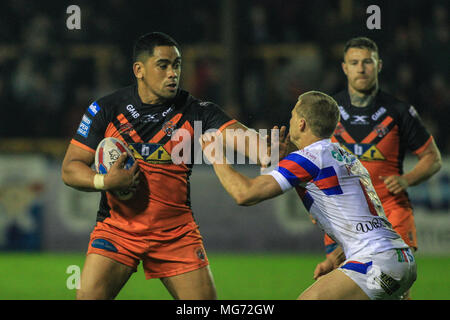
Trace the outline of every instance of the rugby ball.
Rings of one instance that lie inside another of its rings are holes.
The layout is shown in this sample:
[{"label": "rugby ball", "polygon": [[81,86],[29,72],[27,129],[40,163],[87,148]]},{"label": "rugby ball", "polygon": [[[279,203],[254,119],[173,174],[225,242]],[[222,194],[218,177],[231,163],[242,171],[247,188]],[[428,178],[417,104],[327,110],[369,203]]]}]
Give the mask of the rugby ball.
[{"label": "rugby ball", "polygon": [[[127,152],[128,156],[124,164],[124,169],[130,169],[136,161],[134,158],[132,153],[129,149],[125,144],[125,143],[118,139],[113,137],[107,137],[102,140],[97,147],[95,155],[95,168],[97,173],[103,174],[107,174],[111,167],[117,160],[123,152]],[[133,192],[127,191],[112,191],[111,193],[119,199],[122,200],[128,200],[134,195]]]}]

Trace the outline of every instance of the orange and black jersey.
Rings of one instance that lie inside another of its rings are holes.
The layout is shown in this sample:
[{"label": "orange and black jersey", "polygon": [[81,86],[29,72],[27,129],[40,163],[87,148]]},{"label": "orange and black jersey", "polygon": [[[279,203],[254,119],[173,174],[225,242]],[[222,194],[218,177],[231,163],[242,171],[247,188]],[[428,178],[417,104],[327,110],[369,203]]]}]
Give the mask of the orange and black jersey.
[{"label": "orange and black jersey", "polygon": [[350,152],[356,155],[370,173],[373,184],[386,210],[393,205],[410,206],[406,192],[396,196],[390,194],[379,176],[401,175],[403,171],[403,161],[407,150],[417,154],[426,148],[432,140],[432,136],[426,129],[414,107],[397,99],[393,96],[379,90],[377,94],[370,105],[366,107],[356,107],[351,104],[348,89],[334,95],[340,109],[341,119],[332,138],[332,142],[338,142]]},{"label": "orange and black jersey", "polygon": [[124,231],[139,234],[158,229],[175,227],[193,220],[189,192],[189,179],[195,156],[194,150],[201,152],[194,144],[201,134],[210,129],[221,130],[236,121],[227,116],[216,104],[198,100],[185,91],[179,90],[175,98],[165,104],[151,105],[142,103],[137,92],[137,86],[133,85],[121,89],[94,102],[89,106],[83,116],[79,127],[71,143],[93,153],[102,139],[106,137],[116,137],[125,142],[138,161],[141,174],[141,181],[136,194],[130,200],[120,201],[108,192],[102,192],[97,221],[102,221]]}]

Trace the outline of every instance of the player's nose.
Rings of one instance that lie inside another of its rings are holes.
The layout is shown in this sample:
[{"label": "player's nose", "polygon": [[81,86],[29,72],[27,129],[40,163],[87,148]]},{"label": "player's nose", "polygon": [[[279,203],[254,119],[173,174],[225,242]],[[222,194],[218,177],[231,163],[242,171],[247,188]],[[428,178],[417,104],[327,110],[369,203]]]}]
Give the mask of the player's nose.
[{"label": "player's nose", "polygon": [[168,67],[168,78],[172,79],[176,78],[174,79],[178,78],[178,73],[174,68],[170,67],[169,69]]}]

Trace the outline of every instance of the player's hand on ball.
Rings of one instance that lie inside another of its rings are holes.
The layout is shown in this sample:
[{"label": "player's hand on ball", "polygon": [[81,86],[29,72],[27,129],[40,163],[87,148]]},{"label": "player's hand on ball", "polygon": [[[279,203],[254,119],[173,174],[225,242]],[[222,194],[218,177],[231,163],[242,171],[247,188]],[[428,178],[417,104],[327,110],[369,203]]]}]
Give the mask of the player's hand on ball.
[{"label": "player's hand on ball", "polygon": [[139,172],[138,161],[135,161],[132,167],[128,170],[124,168],[125,161],[128,155],[124,151],[119,157],[116,162],[112,165],[109,171],[105,176],[104,181],[106,190],[115,191],[130,191],[135,192],[137,187],[139,183]]}]

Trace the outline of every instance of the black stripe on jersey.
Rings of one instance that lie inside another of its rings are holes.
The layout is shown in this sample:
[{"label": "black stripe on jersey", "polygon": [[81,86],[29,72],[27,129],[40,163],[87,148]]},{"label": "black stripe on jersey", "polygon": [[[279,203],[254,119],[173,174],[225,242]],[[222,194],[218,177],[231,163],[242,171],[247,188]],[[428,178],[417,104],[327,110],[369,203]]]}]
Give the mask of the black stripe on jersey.
[{"label": "black stripe on jersey", "polygon": [[[134,140],[125,132],[122,130],[123,124],[119,121],[118,117],[114,118],[112,123],[120,135],[127,144],[135,143],[134,142]],[[130,119],[126,118],[126,116],[124,115],[127,120],[130,126],[131,126],[131,130],[134,129],[130,121]]]},{"label": "black stripe on jersey", "polygon": [[102,191],[101,194],[101,198],[99,207],[99,211],[97,212],[97,216],[96,221],[98,222],[102,222],[107,218],[111,216],[110,211],[111,209],[108,204],[107,196],[105,191]]}]

